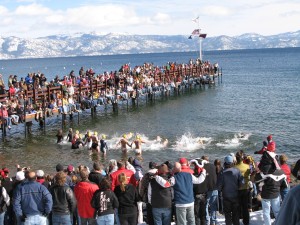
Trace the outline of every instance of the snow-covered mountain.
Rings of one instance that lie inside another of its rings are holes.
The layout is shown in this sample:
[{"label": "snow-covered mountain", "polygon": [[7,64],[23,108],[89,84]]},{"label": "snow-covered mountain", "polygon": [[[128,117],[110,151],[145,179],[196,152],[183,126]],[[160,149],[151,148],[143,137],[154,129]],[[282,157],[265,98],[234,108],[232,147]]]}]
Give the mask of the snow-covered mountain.
[{"label": "snow-covered mountain", "polygon": [[[59,57],[82,56],[106,55],[119,54],[148,53],[174,52],[193,51],[197,51],[198,41],[195,36],[191,41],[187,36],[179,35],[143,35],[115,34],[111,33],[106,35],[94,33],[85,34],[84,32],[71,35],[56,35],[31,39],[26,39],[12,36],[10,37],[0,37],[0,59],[33,58]],[[258,34],[252,33],[245,34],[233,37],[227,36],[207,37],[203,42],[203,51],[216,50],[249,49],[270,48],[300,47],[300,31],[292,32],[269,36],[263,36]]]}]

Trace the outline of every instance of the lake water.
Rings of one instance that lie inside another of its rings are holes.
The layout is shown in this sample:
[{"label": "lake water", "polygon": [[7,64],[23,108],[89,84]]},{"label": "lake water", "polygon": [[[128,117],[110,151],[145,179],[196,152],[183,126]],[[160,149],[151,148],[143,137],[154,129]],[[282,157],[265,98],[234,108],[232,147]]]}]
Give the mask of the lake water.
[{"label": "lake water", "polygon": [[[65,132],[70,127],[83,133],[88,129],[106,134],[110,149],[106,159],[101,159],[105,164],[110,158],[120,159],[120,150],[114,146],[123,133],[131,132],[140,134],[146,142],[143,146],[144,164],[146,168],[149,161],[153,160],[159,163],[169,160],[174,161],[183,156],[190,159],[204,155],[209,155],[211,159],[222,158],[227,154],[242,149],[247,153],[251,154],[262,147],[262,142],[271,133],[277,145],[277,154],[284,153],[288,155],[290,164],[300,158],[300,136],[299,132],[300,124],[300,62],[300,48],[282,49],[220,51],[204,52],[204,59],[213,62],[218,62],[223,71],[223,82],[204,89],[197,89],[169,99],[158,100],[153,104],[141,103],[140,107],[131,107],[127,110],[126,104],[120,106],[118,115],[112,113],[111,109],[98,111],[97,117],[92,118],[88,112],[80,116],[80,125],[75,117],[73,123],[68,123]],[[16,163],[36,169],[42,169],[53,172],[57,163],[78,165],[83,164],[91,166],[95,156],[91,156],[87,149],[71,150],[70,144],[56,145],[55,138],[56,131],[61,127],[61,118],[55,118],[47,121],[47,129],[46,134],[38,128],[37,124],[33,126],[33,134],[25,139],[23,125],[15,126],[9,131],[5,142],[1,142],[0,165],[12,168]],[[169,61],[175,61],[181,63],[187,63],[189,59],[198,57],[196,52],[188,53],[174,53],[108,56],[42,59],[26,59],[0,61],[0,72],[7,78],[9,74],[16,74],[20,77],[25,77],[27,73],[41,71],[49,78],[53,78],[56,74],[67,75],[72,69],[77,73],[82,65],[86,69],[91,67],[98,73],[119,69],[122,64],[140,65],[146,62],[152,62],[156,65],[162,65]],[[157,136],[169,141],[166,147],[155,141]],[[129,156],[135,155],[129,151]],[[200,145],[199,140],[205,142]]]}]

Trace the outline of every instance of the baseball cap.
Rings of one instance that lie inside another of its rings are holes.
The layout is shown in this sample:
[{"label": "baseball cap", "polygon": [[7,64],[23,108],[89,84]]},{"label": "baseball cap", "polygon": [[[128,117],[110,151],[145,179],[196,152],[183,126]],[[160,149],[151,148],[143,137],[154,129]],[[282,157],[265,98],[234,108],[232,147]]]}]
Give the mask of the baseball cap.
[{"label": "baseball cap", "polygon": [[272,135],[269,135],[267,138],[267,140],[272,140]]},{"label": "baseball cap", "polygon": [[21,181],[25,179],[25,175],[23,171],[18,171],[16,174],[16,179],[17,181]]},{"label": "baseball cap", "polygon": [[42,170],[37,170],[36,172],[36,176],[39,177],[43,177],[44,175],[44,171]]},{"label": "baseball cap", "polygon": [[233,163],[233,157],[230,155],[229,155],[225,157],[224,161],[226,164],[230,164]]},{"label": "baseball cap", "polygon": [[74,166],[70,164],[69,166],[68,164],[67,171],[71,172],[74,171]]},{"label": "baseball cap", "polygon": [[180,164],[187,164],[188,162],[186,158],[180,158],[179,161]]}]

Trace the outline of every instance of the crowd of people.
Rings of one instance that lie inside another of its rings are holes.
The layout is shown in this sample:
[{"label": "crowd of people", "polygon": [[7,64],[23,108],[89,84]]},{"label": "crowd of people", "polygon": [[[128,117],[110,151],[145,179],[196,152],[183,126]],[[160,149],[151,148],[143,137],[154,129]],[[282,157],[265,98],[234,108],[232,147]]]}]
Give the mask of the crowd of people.
[{"label": "crowd of people", "polygon": [[145,223],[151,225],[169,225],[174,222],[179,225],[207,225],[214,225],[218,223],[216,214],[223,214],[227,225],[232,224],[237,225],[241,222],[245,225],[251,224],[250,217],[250,211],[262,208],[265,225],[271,225],[274,218],[276,224],[299,224],[298,202],[295,196],[299,195],[299,188],[295,187],[290,192],[291,172],[297,179],[299,176],[300,162],[291,170],[287,163],[287,157],[284,155],[276,156],[276,145],[270,134],[261,150],[253,153],[262,155],[260,161],[256,163],[251,155],[247,155],[241,150],[225,156],[224,160],[216,159],[212,161],[209,157],[204,155],[195,159],[181,158],[175,161],[156,162],[150,161],[146,170],[142,157],[138,156],[120,160],[111,159],[107,167],[98,162],[94,162],[91,171],[88,166],[80,165],[76,168],[72,165],[65,167],[60,164],[55,165],[56,173],[52,175],[46,175],[43,170],[34,171],[29,168],[22,168],[18,165],[15,173],[10,171],[6,168],[1,169],[0,203],[0,224],[20,225],[35,224],[42,225],[50,224],[57,225],[64,224],[73,225],[110,224],[133,225]]},{"label": "crowd of people", "polygon": [[[67,75],[63,77],[56,76],[54,79],[50,80],[42,72],[30,73],[24,78],[19,79],[17,75],[10,75],[6,85],[0,73],[0,118],[2,118],[9,129],[13,125],[25,122],[25,114],[35,114],[35,118],[38,122],[46,115],[51,116],[57,111],[64,114],[69,114],[90,108],[96,107],[100,105],[113,103],[120,99],[136,98],[138,94],[142,95],[149,94],[158,91],[170,92],[172,88],[191,82],[189,77],[195,74],[190,74],[171,76],[167,71],[181,70],[187,68],[191,69],[200,66],[201,70],[201,76],[196,79],[200,79],[205,74],[214,72],[214,67],[210,62],[192,61],[186,64],[168,63],[162,67],[155,66],[151,63],[145,63],[142,65],[131,68],[128,64],[122,65],[119,71],[105,72],[101,74],[97,74],[91,69],[85,70],[82,66],[77,75],[73,70]],[[61,87],[61,89],[52,91],[50,95],[46,97],[47,101],[37,100],[27,95],[28,91],[41,91],[48,95],[48,88]],[[85,87],[89,87],[96,81],[100,84],[105,84],[98,89],[92,91],[88,88],[84,91],[78,92],[77,86]],[[164,74],[164,79],[154,79],[157,74]]]}]

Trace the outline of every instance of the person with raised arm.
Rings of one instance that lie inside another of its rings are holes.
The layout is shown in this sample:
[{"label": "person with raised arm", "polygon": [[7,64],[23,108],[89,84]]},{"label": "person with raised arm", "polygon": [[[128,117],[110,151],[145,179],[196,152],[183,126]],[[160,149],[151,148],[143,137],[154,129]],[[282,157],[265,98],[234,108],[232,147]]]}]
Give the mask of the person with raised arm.
[{"label": "person with raised arm", "polygon": [[154,177],[158,184],[159,184],[163,187],[167,188],[172,186],[174,191],[174,200],[176,208],[176,218],[178,224],[184,224],[195,225],[194,206],[193,184],[200,184],[205,180],[206,176],[206,171],[203,167],[201,173],[198,177],[186,172],[182,172],[181,164],[179,162],[175,162],[173,170],[173,175],[170,180],[166,180],[163,178],[157,175]]}]

